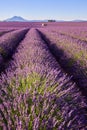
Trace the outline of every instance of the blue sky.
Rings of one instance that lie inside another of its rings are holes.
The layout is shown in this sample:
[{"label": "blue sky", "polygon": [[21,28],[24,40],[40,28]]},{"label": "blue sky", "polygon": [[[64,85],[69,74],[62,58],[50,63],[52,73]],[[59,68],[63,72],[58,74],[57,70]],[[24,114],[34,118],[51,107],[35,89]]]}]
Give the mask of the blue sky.
[{"label": "blue sky", "polygon": [[87,0],[0,0],[0,20],[6,19],[13,16],[21,16],[27,19],[52,19],[65,20],[82,19],[87,20]]}]

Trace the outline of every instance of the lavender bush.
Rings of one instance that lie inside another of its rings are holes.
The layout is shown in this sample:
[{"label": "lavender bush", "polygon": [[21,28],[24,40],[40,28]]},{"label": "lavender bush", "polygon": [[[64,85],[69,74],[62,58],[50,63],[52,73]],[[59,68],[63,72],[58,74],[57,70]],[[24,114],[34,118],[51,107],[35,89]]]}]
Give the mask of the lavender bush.
[{"label": "lavender bush", "polygon": [[0,30],[0,36],[1,36],[9,32],[14,31],[11,29],[12,30],[8,29],[10,30],[6,29],[8,30]]},{"label": "lavender bush", "polygon": [[50,129],[61,130],[71,129],[73,130],[86,129],[87,120],[85,107],[86,109],[86,102],[84,98],[81,94],[75,83],[72,82],[70,77],[64,73],[60,66],[50,52],[49,49],[46,44],[41,38],[39,34],[36,29],[31,29],[27,34],[25,38],[20,44],[17,49],[17,50],[13,56],[13,60],[10,62],[9,66],[6,70],[4,74],[3,72],[0,78],[0,111],[0,125],[1,129],[6,129],[11,130],[9,129],[17,130],[21,129],[22,130],[52,130]]},{"label": "lavender bush", "polygon": [[71,75],[73,76],[73,80],[77,83],[83,93],[83,94],[87,96],[87,68],[87,49],[85,45],[85,49],[82,44],[77,45],[79,44],[76,43],[76,39],[75,41],[71,38],[64,35],[61,35],[56,28],[56,32],[57,33],[49,31],[52,29],[38,29],[42,32],[41,36],[42,34],[43,40],[45,40],[46,41],[51,51],[61,65],[64,69],[67,72]]},{"label": "lavender bush", "polygon": [[[16,48],[20,42],[24,37],[28,30],[29,29],[20,29],[22,30],[18,30],[16,31],[10,32],[1,37],[0,38],[0,58],[1,56],[0,61],[0,67],[4,66],[3,65],[5,60],[7,60],[11,57],[14,52]],[[1,67],[0,71],[3,69]]]}]

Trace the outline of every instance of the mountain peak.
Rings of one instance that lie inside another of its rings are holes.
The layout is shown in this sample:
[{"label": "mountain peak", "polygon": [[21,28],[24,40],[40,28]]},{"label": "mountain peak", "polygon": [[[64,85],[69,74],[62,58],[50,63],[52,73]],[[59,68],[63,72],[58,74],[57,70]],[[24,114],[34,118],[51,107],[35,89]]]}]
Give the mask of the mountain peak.
[{"label": "mountain peak", "polygon": [[20,16],[14,16],[10,18],[9,18],[3,21],[12,22],[25,22],[29,21],[25,19]]}]

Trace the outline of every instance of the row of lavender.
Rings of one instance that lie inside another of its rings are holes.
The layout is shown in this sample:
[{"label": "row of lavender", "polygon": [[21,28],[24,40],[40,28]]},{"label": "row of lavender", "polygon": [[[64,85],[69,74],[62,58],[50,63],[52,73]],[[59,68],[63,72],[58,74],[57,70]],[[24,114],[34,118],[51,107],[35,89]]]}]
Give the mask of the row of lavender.
[{"label": "row of lavender", "polygon": [[73,32],[74,30],[74,33],[76,29],[77,30],[76,33],[78,30],[77,36],[81,30],[81,32],[87,29],[87,22],[47,22],[41,21],[43,22],[0,22],[0,29],[4,30],[5,29],[14,29],[29,28],[34,28],[32,27],[37,28],[38,28],[42,26],[42,23],[46,23],[47,25],[47,27],[51,27],[56,28],[57,27],[60,31],[62,29],[66,31],[67,29],[67,31],[70,30],[68,31]]},{"label": "row of lavender", "polygon": [[29,29],[19,29],[21,30],[12,31],[8,33],[7,34],[8,30],[7,32],[5,30],[6,35],[5,33],[4,35],[0,37],[0,73],[2,71],[4,63],[5,63],[7,59],[8,62],[8,58],[10,58],[14,52],[16,48],[20,42],[24,37],[28,30]]},{"label": "row of lavender", "polygon": [[[68,26],[68,23],[67,26],[63,26],[62,24],[62,26],[58,26],[58,24],[56,27],[52,26],[51,29],[52,32],[57,32],[58,33],[58,32],[63,34],[68,35],[72,37],[84,40],[87,40],[87,26],[80,26],[82,25],[76,26]],[[73,24],[72,23],[72,25],[73,25]],[[59,31],[57,31],[57,30],[58,30]]]},{"label": "row of lavender", "polygon": [[73,27],[75,28],[70,28],[66,29],[68,28],[64,29],[65,28],[60,29],[60,32],[66,35],[68,35],[74,38],[79,39],[85,41],[87,41],[87,27],[77,27],[79,28]]},{"label": "row of lavender", "polygon": [[9,32],[14,31],[11,29],[12,30],[8,29],[10,30],[6,29],[4,30],[0,29],[0,36],[1,36]]},{"label": "row of lavender", "polygon": [[87,128],[86,123],[87,125],[86,109],[85,111],[86,106],[85,99],[84,99],[76,85],[72,82],[71,83],[71,78],[66,75],[50,52],[46,44],[41,38],[39,34],[36,29],[31,29],[27,34],[25,38],[20,44],[17,50],[13,56],[13,60],[11,61],[9,66],[6,70],[4,74],[3,72],[0,79],[0,126],[1,129],[11,130],[9,129],[16,130],[25,130],[33,130],[42,130],[42,129],[46,130],[53,129],[63,130],[70,129],[75,130],[84,129],[84,130]]},{"label": "row of lavender", "polygon": [[60,34],[64,40],[64,38],[72,41],[73,41],[74,44],[74,41],[76,45],[77,44],[81,46],[81,44],[84,48],[85,46],[87,50],[87,28],[81,27],[77,28],[75,27],[73,28],[58,28],[54,29],[56,28],[51,28],[51,32],[53,33],[57,33],[58,37]]},{"label": "row of lavender", "polygon": [[[81,41],[78,43],[76,39],[74,39],[71,37],[66,35],[62,35],[58,29],[56,28],[54,32],[53,29],[54,28],[47,28],[45,29],[39,29],[41,32],[40,33],[42,37],[47,43],[53,54],[61,65],[65,71],[69,73],[69,74],[73,76],[73,80],[77,83],[84,95],[85,94],[87,97],[87,47],[86,43],[83,42],[85,41]],[[63,33],[63,30],[62,31]]]},{"label": "row of lavender", "polygon": [[4,30],[9,29],[7,30],[11,29],[15,29],[28,28],[37,27],[35,28],[40,27],[41,27],[42,23],[43,22],[0,22],[0,31],[1,29]]}]

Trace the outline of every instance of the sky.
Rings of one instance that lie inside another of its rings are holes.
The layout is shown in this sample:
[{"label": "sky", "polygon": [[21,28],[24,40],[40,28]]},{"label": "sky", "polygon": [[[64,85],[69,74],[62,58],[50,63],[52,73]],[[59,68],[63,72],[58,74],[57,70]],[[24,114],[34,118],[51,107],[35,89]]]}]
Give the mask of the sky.
[{"label": "sky", "polygon": [[26,19],[31,20],[37,20],[42,19],[40,20],[44,19],[43,20],[47,19],[64,20],[79,20],[77,19],[87,20],[87,0],[0,0],[0,20],[4,20],[11,17],[16,16],[20,16]]}]

